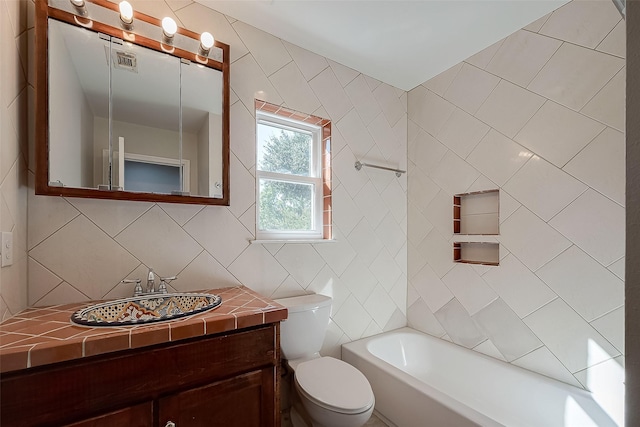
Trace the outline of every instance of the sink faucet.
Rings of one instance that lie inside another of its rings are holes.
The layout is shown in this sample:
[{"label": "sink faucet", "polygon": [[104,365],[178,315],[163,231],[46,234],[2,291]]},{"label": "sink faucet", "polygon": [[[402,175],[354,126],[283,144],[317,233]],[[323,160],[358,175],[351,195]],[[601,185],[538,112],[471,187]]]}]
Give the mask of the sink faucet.
[{"label": "sink faucet", "polygon": [[146,292],[147,293],[151,293],[155,292],[155,275],[152,268],[149,268],[147,281]]},{"label": "sink faucet", "polygon": [[156,289],[155,282],[156,274],[151,267],[148,272],[146,288],[143,290],[140,279],[125,279],[120,282],[123,283],[135,283],[134,297],[139,296],[151,294],[165,294],[169,293],[168,285],[173,281],[177,279],[177,276],[167,277],[162,277],[158,276],[160,283]]}]

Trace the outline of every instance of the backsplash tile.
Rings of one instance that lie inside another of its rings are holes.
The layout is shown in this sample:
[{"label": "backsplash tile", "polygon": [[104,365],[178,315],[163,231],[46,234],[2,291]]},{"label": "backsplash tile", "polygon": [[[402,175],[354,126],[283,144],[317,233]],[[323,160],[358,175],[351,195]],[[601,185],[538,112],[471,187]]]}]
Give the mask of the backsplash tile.
[{"label": "backsplash tile", "polygon": [[485,69],[490,72],[498,76],[522,87],[526,87],[561,45],[560,41],[549,37],[545,37],[524,30],[520,30],[506,38]]},{"label": "backsplash tile", "polygon": [[[613,274],[584,252],[574,245],[537,271],[536,275],[541,279],[579,314],[589,322],[623,305],[624,301],[624,283]],[[586,288],[590,292],[584,292]]]},{"label": "backsplash tile", "polygon": [[503,223],[500,228],[501,235],[500,240],[504,246],[532,271],[535,271],[552,259],[571,246],[571,242],[561,234],[530,211],[526,207],[522,206]]},{"label": "backsplash tile", "polygon": [[577,387],[581,387],[581,384],[553,354],[547,347],[541,347],[511,362],[515,365],[541,374],[558,380]]},{"label": "backsplash tile", "polygon": [[[469,155],[466,160],[491,181],[495,183],[499,186],[503,186],[533,155],[531,152],[492,128]],[[483,187],[483,189],[493,187],[493,184],[489,187]]]},{"label": "backsplash tile", "polygon": [[442,280],[448,287],[469,314],[473,315],[488,305],[493,301],[498,298],[497,294],[486,284],[470,265],[456,264],[454,268],[445,275]]},{"label": "backsplash tile", "polygon": [[622,68],[580,111],[584,114],[610,126],[620,131],[625,131],[625,99],[626,69]]},{"label": "backsplash tile", "polygon": [[574,178],[538,156],[532,156],[527,162],[502,188],[543,220],[548,221],[586,190],[586,186]]},{"label": "backsplash tile", "polygon": [[456,109],[445,123],[436,136],[439,140],[462,158],[466,158],[473,149],[489,130],[489,126],[467,113],[460,109]]},{"label": "backsplash tile", "polygon": [[457,299],[454,298],[446,304],[440,309],[433,314],[442,326],[449,336],[451,340],[455,343],[468,348],[473,348],[482,342],[487,338],[484,333],[480,330],[475,322]]},{"label": "backsplash tile", "polygon": [[527,87],[530,90],[576,111],[581,109],[625,64],[624,60],[613,56],[600,53],[592,50],[568,43],[563,43],[534,79]]},{"label": "backsplash tile", "polygon": [[513,255],[510,254],[500,261],[500,268],[491,268],[482,276],[483,280],[493,288],[496,292],[521,319],[556,298],[558,297],[548,286],[533,273]]},{"label": "backsplash tile", "polygon": [[602,124],[561,105],[548,100],[514,138],[514,140],[533,151],[541,157],[561,168],[606,127]]},{"label": "backsplash tile", "polygon": [[408,325],[415,329],[429,334],[434,336],[441,337],[445,334],[445,331],[440,323],[436,318],[432,312],[426,305],[424,299],[419,299],[408,308]]},{"label": "backsplash tile", "polygon": [[626,29],[625,20],[621,19],[614,28],[597,47],[596,50],[607,53],[624,58],[626,57]]},{"label": "backsplash tile", "polygon": [[274,36],[240,21],[236,21],[231,25],[262,69],[265,75],[269,77],[292,60],[288,52],[285,48],[280,39]]},{"label": "backsplash tile", "polygon": [[624,319],[624,315],[625,309],[623,305],[615,310],[614,310],[591,322],[591,325],[617,349],[623,354],[625,354]]},{"label": "backsplash tile", "polygon": [[[99,299],[137,267],[141,263],[129,251],[113,240],[84,216],[79,216],[42,243],[30,251],[30,256],[74,287],[83,291],[89,298]],[[146,255],[154,246],[143,246],[140,251],[145,252],[145,260],[149,260]],[[170,272],[160,270],[160,275],[169,276]],[[146,265],[162,265],[150,263]]]},{"label": "backsplash tile", "polygon": [[500,79],[494,75],[484,71],[465,62],[461,69],[445,93],[444,98],[459,107],[471,114],[475,114],[482,104],[499,83]]},{"label": "backsplash tile", "polygon": [[617,350],[567,304],[558,298],[530,315],[523,319],[527,325],[545,344],[548,349],[573,373],[615,357],[621,353]]},{"label": "backsplash tile", "polygon": [[490,304],[473,315],[473,318],[481,329],[506,360],[510,362],[542,346],[542,342],[536,337],[520,319],[507,305],[502,299],[498,298]]},{"label": "backsplash tile", "polygon": [[514,137],[539,109],[544,103],[545,99],[537,95],[505,80],[501,80],[496,88],[482,105],[477,113],[477,117],[492,127],[510,138]]},{"label": "backsplash tile", "polygon": [[573,241],[582,249],[606,267],[624,255],[625,223],[625,212],[624,208],[590,188],[548,223],[565,236]]},{"label": "backsplash tile", "polygon": [[620,15],[615,8],[611,8],[606,2],[594,1],[584,2],[579,1],[575,2],[571,2],[554,11],[539,31],[539,33],[544,35],[576,44],[593,49],[603,40],[621,19]]},{"label": "backsplash tile", "polygon": [[607,128],[601,133],[562,169],[602,194],[606,195],[621,206],[625,206],[625,141],[624,134],[612,128]]}]

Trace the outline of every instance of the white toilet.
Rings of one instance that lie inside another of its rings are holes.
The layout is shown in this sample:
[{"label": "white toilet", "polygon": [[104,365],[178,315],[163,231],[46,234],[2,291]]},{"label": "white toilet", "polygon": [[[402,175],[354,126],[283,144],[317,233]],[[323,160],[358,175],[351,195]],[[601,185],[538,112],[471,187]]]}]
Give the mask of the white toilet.
[{"label": "white toilet", "polygon": [[[321,357],[319,353],[323,342],[331,310],[331,298],[323,295],[314,294],[274,300],[288,309],[288,319],[281,323],[281,351],[294,373],[294,382],[298,397],[314,427],[359,427],[365,424],[374,410],[375,399],[370,384],[364,375],[350,364],[331,357]],[[291,416],[295,427],[301,417],[293,407]]]}]

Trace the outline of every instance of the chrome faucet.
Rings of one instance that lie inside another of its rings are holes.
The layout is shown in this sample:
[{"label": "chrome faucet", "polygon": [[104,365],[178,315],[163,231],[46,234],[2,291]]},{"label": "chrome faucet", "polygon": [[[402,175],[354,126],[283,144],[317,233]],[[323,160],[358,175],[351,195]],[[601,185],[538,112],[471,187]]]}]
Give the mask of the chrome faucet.
[{"label": "chrome faucet", "polygon": [[172,281],[177,279],[177,276],[167,277],[162,277],[158,276],[160,283],[156,290],[155,283],[156,273],[154,273],[153,269],[149,268],[148,272],[146,288],[143,290],[140,279],[126,279],[121,281],[121,283],[135,283],[134,297],[139,296],[151,294],[165,294],[169,293],[167,285],[169,285]]},{"label": "chrome faucet", "polygon": [[155,291],[155,275],[152,268],[149,268],[147,280],[146,293],[154,293]]}]

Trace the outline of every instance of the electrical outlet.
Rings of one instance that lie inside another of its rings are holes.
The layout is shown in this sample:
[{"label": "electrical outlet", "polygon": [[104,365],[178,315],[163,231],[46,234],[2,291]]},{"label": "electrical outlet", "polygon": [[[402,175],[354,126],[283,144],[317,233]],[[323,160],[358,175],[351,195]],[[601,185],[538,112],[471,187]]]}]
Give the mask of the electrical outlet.
[{"label": "electrical outlet", "polygon": [[1,262],[1,266],[4,267],[9,266],[13,264],[13,239],[12,232],[2,232],[0,254],[2,259]]}]

